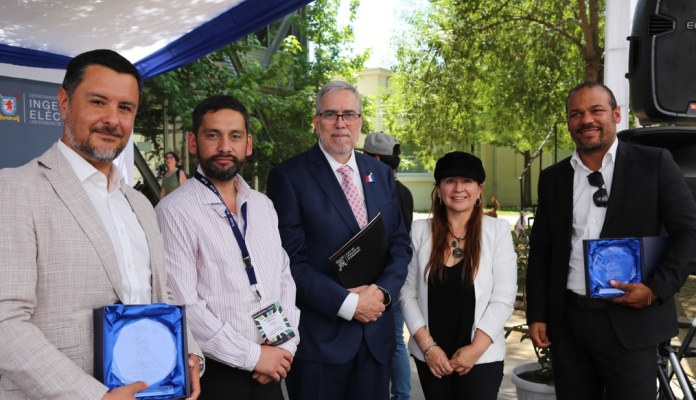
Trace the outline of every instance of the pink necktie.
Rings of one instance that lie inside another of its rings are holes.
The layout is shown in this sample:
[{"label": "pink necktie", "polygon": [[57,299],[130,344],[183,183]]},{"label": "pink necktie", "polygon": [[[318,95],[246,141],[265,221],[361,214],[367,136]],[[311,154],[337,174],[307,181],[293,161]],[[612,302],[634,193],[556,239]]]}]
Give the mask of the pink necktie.
[{"label": "pink necktie", "polygon": [[367,217],[365,207],[357,189],[354,184],[351,175],[351,169],[348,165],[343,165],[337,169],[342,176],[341,186],[348,200],[355,217],[361,229],[367,224]]}]

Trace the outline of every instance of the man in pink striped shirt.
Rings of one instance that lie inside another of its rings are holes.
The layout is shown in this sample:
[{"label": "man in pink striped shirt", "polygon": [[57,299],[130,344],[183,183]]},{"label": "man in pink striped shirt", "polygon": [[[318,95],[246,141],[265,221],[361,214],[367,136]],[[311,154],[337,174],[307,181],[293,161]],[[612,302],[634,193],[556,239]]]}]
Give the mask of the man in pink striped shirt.
[{"label": "man in pink striped shirt", "polygon": [[191,152],[198,155],[200,164],[193,178],[160,202],[156,208],[157,218],[164,238],[169,282],[176,299],[186,306],[188,322],[192,332],[207,357],[206,373],[201,380],[202,399],[283,399],[280,383],[287,375],[299,342],[298,325],[300,311],[295,305],[296,288],[289,269],[289,259],[281,244],[276,213],[270,200],[264,195],[251,189],[238,173],[252,152],[252,136],[248,132],[249,116],[244,106],[235,97],[216,95],[203,100],[193,111],[193,127],[187,138]]}]

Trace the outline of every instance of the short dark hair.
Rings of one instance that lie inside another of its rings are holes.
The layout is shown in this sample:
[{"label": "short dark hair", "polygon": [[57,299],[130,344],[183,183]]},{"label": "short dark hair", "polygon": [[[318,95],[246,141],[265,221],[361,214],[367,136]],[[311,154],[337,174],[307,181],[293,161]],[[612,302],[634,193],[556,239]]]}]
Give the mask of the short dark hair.
[{"label": "short dark hair", "polygon": [[244,119],[246,133],[249,134],[249,115],[243,104],[235,97],[228,95],[212,95],[200,102],[194,109],[192,113],[192,131],[196,137],[204,116],[204,115],[210,112],[215,112],[224,109],[229,109],[240,112]]},{"label": "short dark hair", "polygon": [[179,156],[175,153],[176,152],[170,151],[166,153],[165,154],[165,159],[167,155],[171,155],[175,160],[177,164],[179,161]]},{"label": "short dark hair", "polygon": [[609,94],[610,100],[610,106],[612,110],[616,109],[618,105],[615,97],[612,91],[605,85],[599,82],[595,81],[586,81],[571,89],[566,99],[566,115],[568,112],[568,102],[571,96],[581,89],[588,88],[593,88],[597,87],[602,88],[605,92]]},{"label": "short dark hair", "polygon": [[371,153],[367,151],[363,151],[363,154],[370,156],[374,158],[379,157],[379,160],[391,167],[393,171],[399,168],[400,162],[400,156],[401,152],[400,148],[400,144],[395,144],[392,155],[378,155]]},{"label": "short dark hair", "polygon": [[132,75],[136,79],[138,86],[138,91],[139,101],[142,94],[142,78],[140,73],[134,65],[124,57],[114,51],[106,49],[98,49],[82,53],[76,56],[68,63],[65,76],[61,87],[66,91],[68,98],[72,98],[73,94],[84,78],[84,74],[88,66],[93,65],[100,65],[108,68],[120,73]]}]

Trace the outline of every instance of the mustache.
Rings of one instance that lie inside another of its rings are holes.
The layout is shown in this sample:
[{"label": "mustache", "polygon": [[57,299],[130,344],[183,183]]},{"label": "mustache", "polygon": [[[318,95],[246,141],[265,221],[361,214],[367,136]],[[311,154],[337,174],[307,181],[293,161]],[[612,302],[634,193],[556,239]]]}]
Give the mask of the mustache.
[{"label": "mustache", "polygon": [[214,156],[213,156],[209,159],[211,162],[214,161],[221,159],[228,159],[232,160],[235,164],[239,164],[239,159],[235,155],[229,154],[218,154]]},{"label": "mustache", "polygon": [[330,136],[335,136],[342,135],[340,136],[346,135],[351,136],[351,132],[349,130],[345,129],[341,130],[335,130],[330,132]]},{"label": "mustache", "polygon": [[596,129],[600,131],[603,131],[602,127],[597,125],[589,124],[586,124],[582,125],[576,130],[579,131],[587,129]]},{"label": "mustache", "polygon": [[106,125],[101,125],[103,126],[93,127],[91,130],[91,132],[103,131],[121,138],[125,135],[120,131],[117,128]]}]

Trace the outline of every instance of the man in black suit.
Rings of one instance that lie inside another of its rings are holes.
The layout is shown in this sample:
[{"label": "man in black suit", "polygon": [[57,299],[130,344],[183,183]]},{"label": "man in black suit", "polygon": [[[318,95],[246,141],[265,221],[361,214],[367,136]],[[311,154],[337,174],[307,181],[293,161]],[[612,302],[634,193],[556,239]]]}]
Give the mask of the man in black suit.
[{"label": "man in black suit", "polygon": [[[674,294],[680,290],[696,260],[696,203],[679,168],[667,150],[620,142],[616,136],[616,125],[622,114],[610,89],[596,82],[584,82],[571,91],[566,102],[567,127],[577,148],[572,156],[542,171],[538,187],[538,206],[531,237],[527,281],[527,320],[534,345],[551,348],[558,399],[654,399],[656,388],[656,345],[675,336],[678,332]],[[586,297],[582,242],[586,239],[653,236],[665,233],[671,238],[667,254],[652,276],[646,277],[642,283],[621,283],[612,281],[613,286],[626,292],[623,296],[607,300]]]}]

